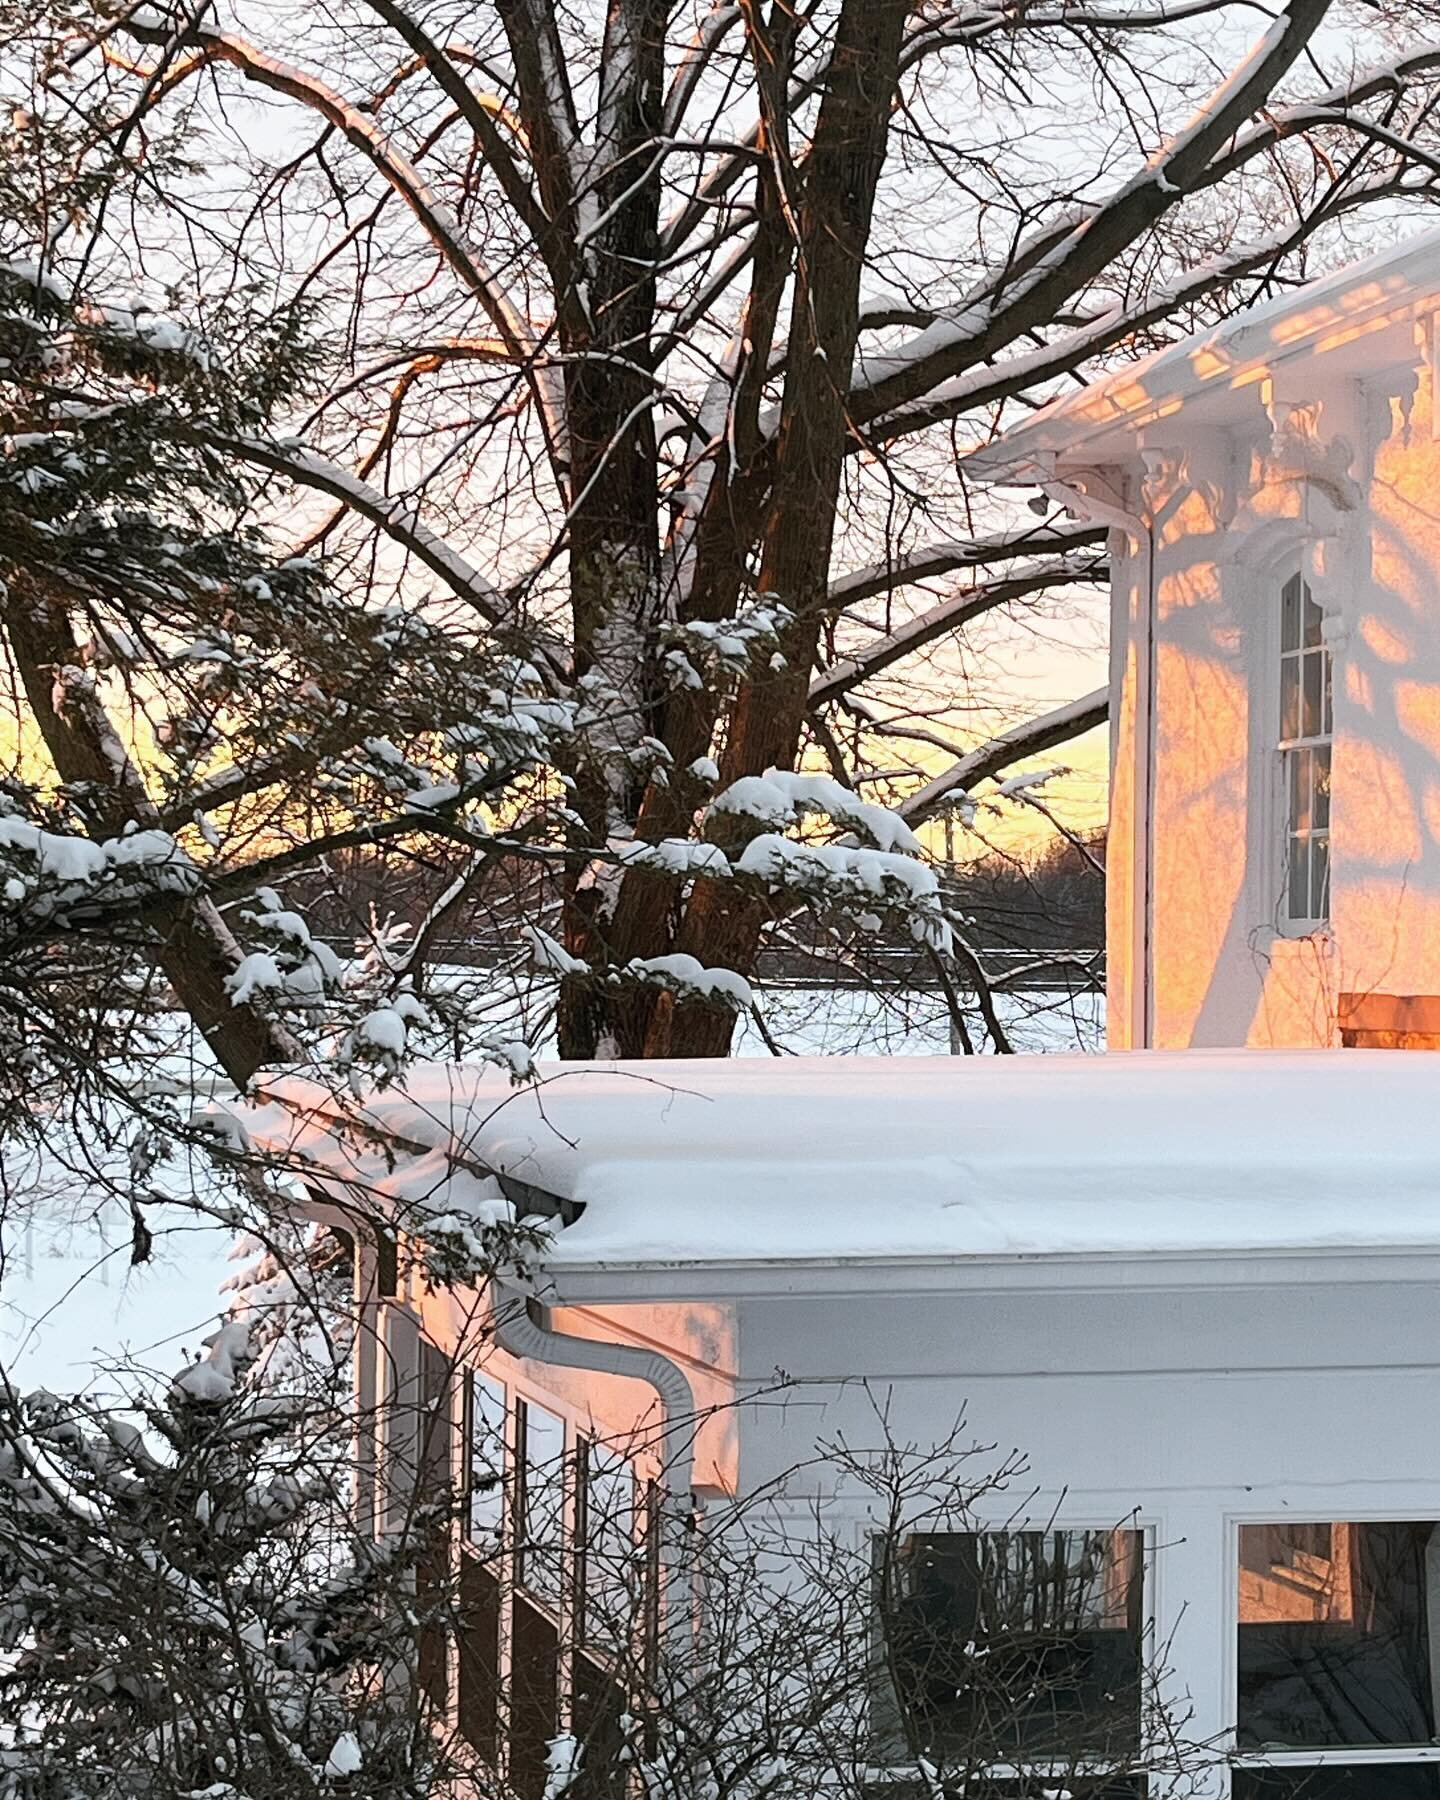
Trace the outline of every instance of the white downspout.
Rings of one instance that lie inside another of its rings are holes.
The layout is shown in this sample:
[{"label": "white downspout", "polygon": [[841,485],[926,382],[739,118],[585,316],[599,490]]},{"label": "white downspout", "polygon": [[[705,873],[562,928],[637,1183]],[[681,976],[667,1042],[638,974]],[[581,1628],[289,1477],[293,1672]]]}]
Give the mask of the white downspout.
[{"label": "white downspout", "polygon": [[692,1421],[697,1413],[694,1392],[687,1375],[676,1363],[658,1350],[559,1333],[538,1321],[539,1304],[523,1287],[495,1278],[495,1340],[509,1355],[546,1364],[640,1380],[652,1388],[661,1403],[665,1431],[674,1441],[666,1444],[661,1464],[672,1496],[687,1507],[694,1508]]},{"label": "white downspout", "polygon": [[[494,1278],[495,1340],[510,1356],[557,1366],[636,1379],[648,1384],[660,1399],[664,1431],[672,1441],[662,1440],[661,1520],[670,1515],[685,1533],[697,1523],[703,1504],[694,1490],[693,1425],[697,1408],[690,1380],[676,1363],[657,1350],[557,1332],[539,1322],[540,1303],[522,1287]],[[692,1586],[687,1606],[666,1607],[664,1635],[684,1645],[698,1615],[699,1590]],[[662,1580],[667,1591],[679,1560],[680,1544],[671,1531],[661,1528],[660,1553],[667,1571]]]}]

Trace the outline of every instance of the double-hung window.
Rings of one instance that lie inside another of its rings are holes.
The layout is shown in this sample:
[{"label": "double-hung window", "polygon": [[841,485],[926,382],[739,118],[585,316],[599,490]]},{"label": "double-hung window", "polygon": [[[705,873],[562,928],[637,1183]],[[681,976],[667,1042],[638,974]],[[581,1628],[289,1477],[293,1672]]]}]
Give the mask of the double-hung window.
[{"label": "double-hung window", "polygon": [[1137,1530],[917,1534],[886,1550],[881,1586],[881,1634],[895,1711],[890,1760],[925,1766],[945,1791],[1026,1794],[1062,1789],[1073,1796],[1130,1797],[1143,1794],[1142,1687],[1144,1673],[1143,1538]]},{"label": "double-hung window", "polygon": [[1280,592],[1280,722],[1279,741],[1284,829],[1284,889],[1281,914],[1289,930],[1315,929],[1328,921],[1330,909],[1330,806],[1333,723],[1332,657],[1323,635],[1323,614],[1302,574],[1295,573]]},{"label": "double-hung window", "polygon": [[1239,1533],[1236,1764],[1232,1774],[1232,1800],[1435,1800],[1440,1796],[1440,1641],[1440,1527],[1431,1521],[1305,1522],[1242,1525]]}]

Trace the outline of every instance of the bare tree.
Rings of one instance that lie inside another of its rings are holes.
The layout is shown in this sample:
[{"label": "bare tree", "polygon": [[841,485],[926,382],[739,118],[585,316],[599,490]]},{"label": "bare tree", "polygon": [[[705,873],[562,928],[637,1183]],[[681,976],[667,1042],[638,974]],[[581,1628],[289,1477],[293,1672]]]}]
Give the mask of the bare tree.
[{"label": "bare tree", "polygon": [[[956,457],[1013,411],[1304,271],[1312,240],[1331,255],[1366,207],[1392,218],[1433,195],[1435,50],[1405,41],[1427,22],[1426,0],[1373,10],[1294,0],[1271,15],[1218,0],[1148,0],[1141,7],[839,0],[805,8],[626,0],[602,11],[517,0],[472,7],[349,0],[275,21],[142,5],[54,22],[12,6],[6,225],[4,624],[24,753],[14,795],[33,823],[102,843],[178,831],[185,869],[116,905],[64,915],[114,935],[121,911],[233,1076],[298,1053],[278,988],[243,981],[227,903],[360,847],[437,870],[437,912],[458,919],[500,855],[553,874],[559,1046],[567,1056],[723,1053],[763,938],[798,907],[895,917],[943,949],[919,880],[918,840],[866,808],[884,801],[912,824],[1104,717],[1100,695],[965,742],[964,705],[1002,702],[1032,632],[1105,568],[1101,528],[1052,516],[1021,527],[969,490]],[[839,846],[778,839],[806,815],[829,816]]]}]

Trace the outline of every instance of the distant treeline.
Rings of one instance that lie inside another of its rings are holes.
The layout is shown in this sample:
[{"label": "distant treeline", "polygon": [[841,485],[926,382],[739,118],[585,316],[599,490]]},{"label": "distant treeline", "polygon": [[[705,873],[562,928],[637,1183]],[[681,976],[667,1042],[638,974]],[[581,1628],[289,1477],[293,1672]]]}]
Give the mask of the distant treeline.
[{"label": "distant treeline", "polygon": [[1101,829],[1069,839],[1057,835],[1024,857],[991,853],[974,863],[957,865],[951,886],[960,907],[974,919],[973,941],[990,948],[1100,949],[1105,943],[1105,831]]},{"label": "distant treeline", "polygon": [[[1094,950],[1104,947],[1104,831],[1070,839],[1058,835],[1025,855],[991,852],[951,867],[945,884],[954,905],[974,922],[967,935],[973,944],[993,949]],[[441,859],[424,858],[400,866],[364,849],[354,849],[329,858],[326,867],[296,883],[292,898],[332,944],[365,938],[388,918],[418,930],[457,872]],[[508,856],[491,864],[473,891],[438,923],[435,935],[448,943],[512,941],[517,921],[545,922],[559,907],[559,885],[548,866]],[[798,924],[782,934],[788,947],[836,942],[822,927],[817,934]],[[875,942],[876,950],[909,948],[898,940],[892,945]]]}]

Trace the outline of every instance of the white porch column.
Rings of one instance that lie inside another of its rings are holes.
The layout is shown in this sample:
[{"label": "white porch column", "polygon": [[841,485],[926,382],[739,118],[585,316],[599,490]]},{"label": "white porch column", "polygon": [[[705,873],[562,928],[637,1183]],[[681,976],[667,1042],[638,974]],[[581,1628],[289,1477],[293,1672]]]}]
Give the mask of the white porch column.
[{"label": "white porch column", "polygon": [[[1228,1526],[1218,1503],[1204,1510],[1167,1513],[1166,1528],[1160,1533],[1153,1574],[1157,1636],[1155,1652],[1165,1673],[1164,1692],[1180,1725],[1179,1737],[1186,1746],[1208,1745],[1215,1762],[1193,1787],[1188,1776],[1175,1782],[1156,1780],[1151,1793],[1159,1800],[1173,1792],[1219,1800],[1229,1792],[1228,1774],[1220,1758],[1229,1744],[1234,1708],[1229,1688],[1233,1659],[1226,1638],[1233,1612],[1230,1595],[1237,1578],[1231,1563]],[[1198,1748],[1186,1754],[1200,1759]]]}]

